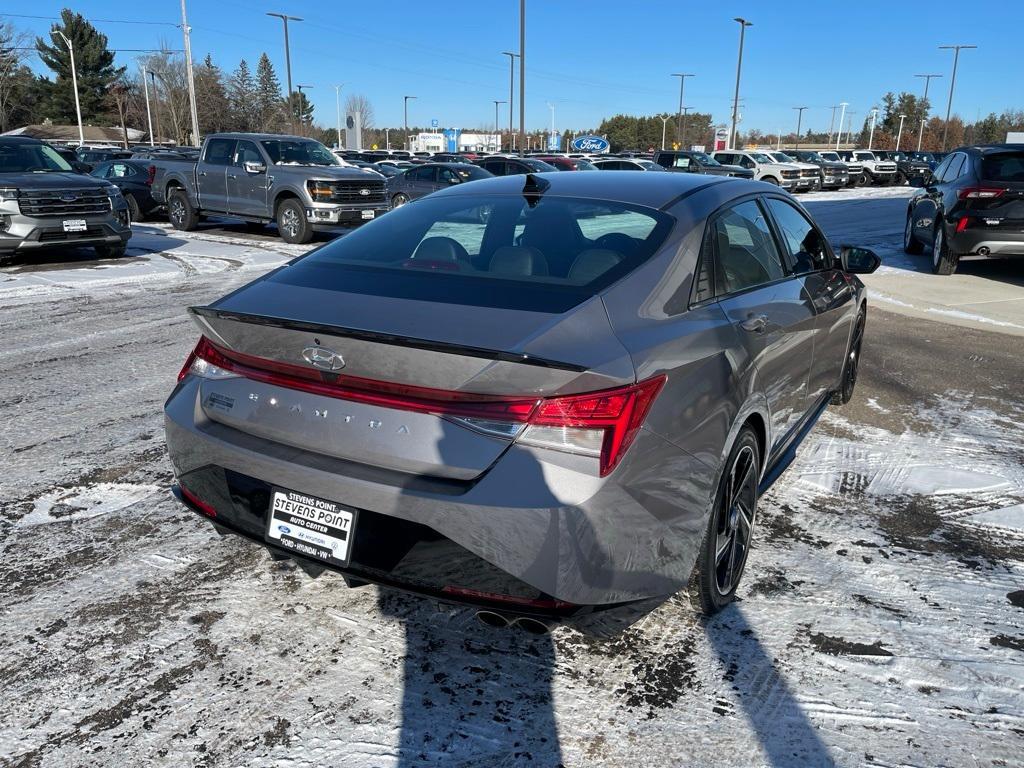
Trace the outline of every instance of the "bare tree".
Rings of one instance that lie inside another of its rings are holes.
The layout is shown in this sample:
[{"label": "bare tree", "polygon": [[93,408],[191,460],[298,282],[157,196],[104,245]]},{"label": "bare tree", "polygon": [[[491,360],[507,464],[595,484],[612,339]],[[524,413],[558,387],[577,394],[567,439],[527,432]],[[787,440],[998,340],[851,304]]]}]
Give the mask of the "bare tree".
[{"label": "bare tree", "polygon": [[126,121],[131,94],[130,89],[130,84],[122,78],[111,84],[109,91],[110,100],[113,102],[114,108],[117,114],[122,131],[124,148],[128,150],[129,144],[128,129]]},{"label": "bare tree", "polygon": [[10,23],[0,21],[0,133],[12,128],[11,118],[18,104],[15,98],[17,90],[25,85],[25,79],[32,74],[25,69],[25,63],[29,54],[30,36],[26,33],[16,31]]},{"label": "bare tree", "polygon": [[170,136],[179,144],[186,144],[191,130],[189,100],[186,69],[183,57],[169,52],[163,44],[163,52],[143,58],[144,67],[155,74],[157,85],[155,93],[151,88],[151,98],[159,98],[161,105],[165,106],[170,114],[170,126],[161,126],[166,134]]},{"label": "bare tree", "polygon": [[359,114],[361,121],[361,126],[364,131],[373,127],[374,115],[373,108],[367,97],[359,94],[349,95],[346,101],[346,114]]}]

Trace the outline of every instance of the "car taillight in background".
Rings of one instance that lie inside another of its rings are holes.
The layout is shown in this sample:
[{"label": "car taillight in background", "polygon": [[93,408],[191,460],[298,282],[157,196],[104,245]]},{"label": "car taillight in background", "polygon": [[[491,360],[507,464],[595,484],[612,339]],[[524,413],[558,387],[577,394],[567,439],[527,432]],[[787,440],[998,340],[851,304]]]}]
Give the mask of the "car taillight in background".
[{"label": "car taillight in background", "polygon": [[156,165],[149,165],[147,170],[147,174],[146,185],[152,186],[155,179],[156,169]]},{"label": "car taillight in background", "polygon": [[962,200],[969,199],[988,199],[1000,197],[1007,190],[1000,188],[974,187],[966,187],[958,190],[958,199]]},{"label": "car taillight in background", "polygon": [[660,375],[638,383],[591,393],[548,398],[492,396],[411,386],[341,375],[326,381],[319,370],[247,355],[219,347],[203,336],[177,376],[179,381],[191,374],[212,380],[241,376],[250,379],[309,393],[401,410],[435,414],[485,434],[515,440],[521,444],[598,458],[602,478],[614,470],[634,440],[667,377]]}]

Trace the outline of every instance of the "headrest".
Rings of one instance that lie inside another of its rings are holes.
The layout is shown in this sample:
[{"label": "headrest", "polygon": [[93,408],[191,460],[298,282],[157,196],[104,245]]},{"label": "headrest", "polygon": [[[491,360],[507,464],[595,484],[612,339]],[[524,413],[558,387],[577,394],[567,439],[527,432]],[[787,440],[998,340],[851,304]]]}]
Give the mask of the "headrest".
[{"label": "headrest", "polygon": [[505,246],[497,249],[492,257],[489,269],[491,273],[514,276],[545,276],[549,275],[547,262],[544,256],[538,249],[527,246]]},{"label": "headrest", "polygon": [[607,249],[587,249],[578,254],[571,267],[568,274],[568,279],[573,282],[584,284],[592,281],[617,265],[622,261],[622,256],[617,252]]}]

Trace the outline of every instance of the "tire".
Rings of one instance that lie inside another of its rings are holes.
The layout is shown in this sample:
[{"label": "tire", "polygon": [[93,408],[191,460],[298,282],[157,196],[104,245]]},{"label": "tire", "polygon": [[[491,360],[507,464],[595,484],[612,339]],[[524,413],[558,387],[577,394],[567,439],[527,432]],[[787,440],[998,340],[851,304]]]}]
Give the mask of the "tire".
[{"label": "tire", "polygon": [[760,179],[767,183],[772,184],[778,187],[780,183],[778,179],[772,176],[767,176]]},{"label": "tire", "polygon": [[124,197],[128,208],[129,222],[132,223],[142,221],[144,217],[138,202],[134,196],[130,194],[124,195]]},{"label": "tire", "polygon": [[752,538],[752,530],[756,513],[757,494],[760,472],[760,449],[756,434],[750,426],[744,426],[730,452],[720,483],[689,586],[689,593],[695,608],[707,616],[713,615],[732,602],[744,568]]},{"label": "tire", "polygon": [[901,186],[905,185],[908,181],[906,174],[902,171],[898,171],[893,182],[893,184],[897,186]]},{"label": "tire", "polygon": [[941,219],[936,221],[935,234],[932,249],[932,272],[939,275],[952,275],[956,270],[959,256],[951,251],[945,232],[945,227]]},{"label": "tire", "polygon": [[284,199],[279,205],[276,214],[276,220],[280,237],[286,242],[294,244],[304,244],[312,241],[314,231],[306,216],[304,208],[296,198]]},{"label": "tire", "polygon": [[114,246],[110,246],[102,245],[93,247],[98,258],[104,259],[123,258],[126,254],[126,245],[124,244]]},{"label": "tire", "polygon": [[168,217],[171,224],[176,230],[191,231],[196,228],[198,221],[197,212],[182,189],[174,189],[168,196]]},{"label": "tire", "polygon": [[870,184],[872,180],[870,174],[864,170],[857,179],[856,182],[856,186],[862,187]]},{"label": "tire", "polygon": [[396,208],[400,207],[410,202],[409,198],[406,194],[402,193],[397,193],[392,197],[391,202],[391,207]]},{"label": "tire", "polygon": [[854,327],[853,333],[841,376],[839,389],[832,393],[830,402],[834,405],[846,405],[852,398],[857,380],[861,350],[866,319],[866,310],[862,307],[858,312]]},{"label": "tire", "polygon": [[924,251],[924,245],[918,239],[913,236],[913,221],[912,212],[908,209],[904,235],[904,252],[911,255],[921,255]]}]

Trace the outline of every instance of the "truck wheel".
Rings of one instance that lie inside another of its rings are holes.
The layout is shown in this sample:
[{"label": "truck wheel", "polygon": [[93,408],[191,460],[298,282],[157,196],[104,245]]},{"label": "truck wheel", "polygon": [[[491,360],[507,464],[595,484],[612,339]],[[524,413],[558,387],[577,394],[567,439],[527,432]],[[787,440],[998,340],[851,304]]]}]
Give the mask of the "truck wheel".
[{"label": "truck wheel", "polygon": [[871,183],[871,177],[869,173],[864,170],[858,178],[857,176],[856,186],[865,186]]},{"label": "truck wheel", "polygon": [[907,183],[908,179],[906,175],[903,171],[898,171],[895,177],[894,184],[898,186],[901,186]]},{"label": "truck wheel", "polygon": [[138,202],[133,195],[129,194],[124,196],[128,208],[129,222],[136,222],[141,221],[144,217]]},{"label": "truck wheel", "polygon": [[310,242],[313,236],[313,229],[306,216],[305,210],[300,201],[293,199],[286,199],[279,204],[276,217],[279,233],[282,239],[289,243],[298,244],[304,244]]},{"label": "truck wheel", "polygon": [[767,176],[762,178],[762,181],[776,186],[780,185],[778,179],[772,176]]},{"label": "truck wheel", "polygon": [[936,223],[935,236],[933,242],[933,273],[940,275],[952,275],[956,270],[959,256],[951,251],[945,233],[945,226],[939,219]]},{"label": "truck wheel", "polygon": [[402,193],[397,193],[392,197],[391,202],[391,208],[397,208],[403,206],[409,202],[409,198],[406,194]]},{"label": "truck wheel", "polygon": [[914,255],[921,255],[924,250],[924,246],[918,239],[914,237],[913,228],[913,220],[912,213],[908,209],[904,235],[904,250],[907,254]]},{"label": "truck wheel", "polygon": [[95,246],[94,250],[98,257],[102,259],[115,258],[123,258],[126,254],[126,245],[124,244],[114,246],[107,246],[105,245]]},{"label": "truck wheel", "polygon": [[168,218],[174,228],[184,231],[190,231],[195,229],[197,224],[197,213],[183,190],[175,188],[168,197]]}]

